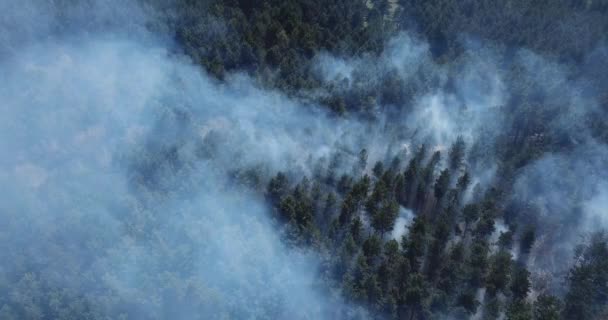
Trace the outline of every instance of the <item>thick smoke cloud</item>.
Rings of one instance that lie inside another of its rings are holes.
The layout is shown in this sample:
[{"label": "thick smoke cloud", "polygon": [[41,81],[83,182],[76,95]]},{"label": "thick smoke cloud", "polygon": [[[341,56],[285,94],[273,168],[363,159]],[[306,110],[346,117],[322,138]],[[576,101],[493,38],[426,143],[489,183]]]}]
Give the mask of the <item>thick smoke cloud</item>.
[{"label": "thick smoke cloud", "polygon": [[[337,58],[327,54],[317,55],[315,63],[320,79],[336,90],[344,92],[364,91],[368,88],[386,85],[387,78],[392,78],[399,85],[390,89],[405,97],[399,100],[400,104],[392,107],[402,109],[401,122],[412,134],[409,140],[445,148],[455,141],[458,136],[462,136],[470,144],[474,143],[485,133],[497,133],[501,131],[500,122],[502,115],[499,108],[506,103],[507,92],[496,63],[495,53],[486,48],[473,48],[466,52],[457,68],[439,64],[433,60],[428,43],[407,34],[403,33],[390,40],[386,48],[379,57],[347,58]],[[387,101],[375,101],[376,107],[386,111],[391,107]],[[492,122],[494,126],[490,127],[488,122]]]},{"label": "thick smoke cloud", "polygon": [[[306,152],[324,153],[327,148],[319,145],[321,134],[338,137],[336,132],[329,133],[328,119],[296,108],[298,104],[277,94],[256,89],[247,78],[238,76],[228,85],[217,84],[184,59],[170,54],[167,45],[141,30],[144,40],[135,40],[130,28],[99,32],[106,21],[114,21],[112,14],[72,3],[78,21],[90,19],[92,27],[81,30],[54,20],[52,7],[26,2],[23,7],[3,9],[3,21],[24,38],[10,36],[0,67],[3,86],[0,90],[2,140],[1,179],[3,196],[0,206],[2,214],[0,268],[0,302],[2,319],[19,313],[31,319],[74,315],[107,318],[333,318],[331,312],[340,312],[340,300],[329,295],[317,281],[318,262],[308,253],[283,246],[263,202],[227,179],[229,171],[261,162],[276,171],[292,158]],[[137,17],[141,12],[116,2],[95,2],[95,7],[119,8],[122,15]],[[217,149],[213,149],[212,136],[219,138]],[[39,19],[50,19],[38,25],[30,24]]]},{"label": "thick smoke cloud", "polygon": [[523,223],[534,225],[541,236],[534,246],[529,263],[535,270],[564,276],[570,266],[563,261],[572,261],[575,246],[591,233],[605,230],[608,225],[606,219],[606,209],[608,205],[605,197],[608,178],[604,170],[608,164],[608,150],[605,145],[593,144],[585,144],[568,153],[550,154],[541,158],[522,170],[514,185],[513,203],[517,203],[515,217]]}]

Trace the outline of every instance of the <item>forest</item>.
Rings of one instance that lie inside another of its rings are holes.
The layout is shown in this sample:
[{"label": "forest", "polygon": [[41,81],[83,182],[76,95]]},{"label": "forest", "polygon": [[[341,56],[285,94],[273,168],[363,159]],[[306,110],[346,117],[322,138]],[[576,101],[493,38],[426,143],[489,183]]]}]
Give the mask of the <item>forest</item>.
[{"label": "forest", "polygon": [[538,1],[440,0],[51,0],[0,1],[0,263],[0,319],[413,319],[608,320],[608,1],[542,0]]}]

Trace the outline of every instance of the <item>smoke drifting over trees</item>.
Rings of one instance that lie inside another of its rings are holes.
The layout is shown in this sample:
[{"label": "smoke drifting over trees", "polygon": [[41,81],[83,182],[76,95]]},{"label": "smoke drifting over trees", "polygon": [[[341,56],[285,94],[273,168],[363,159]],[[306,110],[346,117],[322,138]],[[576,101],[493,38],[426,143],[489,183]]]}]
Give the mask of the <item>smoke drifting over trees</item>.
[{"label": "smoke drifting over trees", "polygon": [[[602,319],[608,312],[608,242],[603,232],[608,226],[608,141],[606,85],[608,64],[605,23],[590,25],[582,20],[607,21],[605,4],[514,4],[508,7],[449,1],[269,1],[259,5],[244,1],[20,1],[0,0],[0,246],[0,319],[258,319],[496,319]],[[562,48],[548,35],[545,43],[531,35],[511,36],[502,29],[518,23],[529,33],[550,22],[531,22],[539,10],[549,8],[551,17],[561,17],[560,35],[570,35],[570,27],[589,30],[575,45],[571,36]],[[501,8],[509,14],[481,31],[477,22]],[[471,6],[467,20],[460,15]]]}]

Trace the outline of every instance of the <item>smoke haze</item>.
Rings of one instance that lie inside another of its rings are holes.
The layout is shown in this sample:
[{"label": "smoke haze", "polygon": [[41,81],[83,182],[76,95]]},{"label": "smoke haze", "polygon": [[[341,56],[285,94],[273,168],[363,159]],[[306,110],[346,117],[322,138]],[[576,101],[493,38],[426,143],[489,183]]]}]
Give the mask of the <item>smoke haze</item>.
[{"label": "smoke haze", "polygon": [[[496,180],[496,171],[509,172],[513,183],[509,204],[526,221],[556,232],[536,245],[531,265],[554,272],[564,272],[561,256],[570,258],[578,236],[607,226],[608,198],[608,150],[604,141],[583,124],[590,118],[604,115],[587,80],[550,59],[521,48],[507,66],[497,64],[504,49],[465,38],[466,53],[456,68],[434,62],[427,43],[405,32],[393,38],[379,56],[338,57],[322,52],[314,58],[319,79],[332,90],[303,91],[296,97],[262,87],[246,73],[230,73],[220,82],[193,64],[170,39],[145,27],[157,20],[155,11],[132,1],[86,1],[82,2],[0,1],[0,194],[0,318],[7,318],[14,310],[1,305],[17,305],[28,318],[58,318],[84,314],[91,317],[156,319],[263,318],[330,319],[346,316],[369,316],[365,310],[345,301],[320,278],[324,255],[282,242],[282,232],[263,197],[248,187],[266,185],[270,176],[281,170],[291,177],[313,176],[340,155],[337,173],[351,173],[362,148],[369,152],[369,164],[398,156],[408,162],[423,143],[446,154],[451,144],[461,136],[471,152],[464,167],[484,192]],[[393,76],[403,100],[387,97],[369,102],[373,122],[354,115],[338,118],[314,102],[337,92],[351,93],[382,85]],[[496,168],[504,144],[534,144],[550,137],[568,140],[569,150],[551,150],[518,167]],[[551,97],[550,108],[537,111],[555,114],[534,139],[524,141],[521,123],[535,119],[518,119],[511,108],[525,108],[515,103],[524,95]],[[399,241],[413,218],[414,212],[403,207],[391,236]],[[54,292],[53,301],[38,293],[43,290]],[[371,174],[371,164],[362,171]],[[595,52],[587,59],[591,66]]]}]

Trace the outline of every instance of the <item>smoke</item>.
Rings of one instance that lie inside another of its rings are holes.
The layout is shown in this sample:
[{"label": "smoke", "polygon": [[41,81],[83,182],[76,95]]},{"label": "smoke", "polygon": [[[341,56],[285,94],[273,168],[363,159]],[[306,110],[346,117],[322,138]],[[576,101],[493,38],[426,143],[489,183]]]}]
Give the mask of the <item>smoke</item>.
[{"label": "smoke", "polygon": [[[475,185],[483,186],[482,190],[494,185],[505,186],[506,206],[500,205],[504,212],[506,225],[500,220],[493,241],[508,228],[515,231],[515,240],[520,240],[523,230],[531,225],[536,228],[537,239],[529,256],[521,257],[516,246],[513,250],[517,259],[525,259],[535,279],[550,274],[553,280],[549,287],[560,292],[561,280],[569,268],[576,243],[589,233],[607,228],[606,211],[608,152],[605,125],[599,124],[606,116],[605,97],[601,88],[606,86],[605,76],[598,73],[606,66],[606,46],[601,43],[582,60],[582,64],[562,64],[554,57],[542,56],[524,48],[508,48],[466,37],[461,42],[464,50],[454,62],[443,64],[432,59],[428,44],[408,34],[402,34],[388,43],[384,52],[377,57],[341,58],[320,54],[316,61],[319,77],[330,89],[328,93],[339,92],[349,96],[372,95],[374,104],[373,115],[381,119],[386,115],[399,123],[409,150],[416,145],[426,144],[445,154],[450,145],[459,137],[465,139],[469,153],[465,166],[472,176],[472,187],[465,193],[464,202],[472,201],[477,193]],[[398,96],[384,96],[384,87]],[[400,230],[398,221],[394,232]],[[373,95],[374,89],[381,94]]]},{"label": "smoke", "polygon": [[559,274],[564,272],[569,268],[562,261],[571,261],[575,246],[587,235],[593,232],[604,230],[607,226],[605,218],[607,205],[605,201],[607,176],[604,169],[608,163],[608,150],[605,145],[591,143],[579,146],[567,154],[549,154],[532,163],[519,174],[514,186],[514,201],[520,204],[516,217],[523,224],[535,225],[541,236],[537,241],[532,254],[533,260],[529,263],[542,270]]},{"label": "smoke", "polygon": [[[511,133],[524,149],[543,151],[532,152],[530,161],[515,171],[514,180],[505,214],[512,229],[516,231],[516,240],[528,226],[535,226],[536,241],[529,256],[522,256],[532,274],[533,286],[542,291],[562,292],[563,288],[557,279],[563,278],[571,265],[563,261],[572,261],[575,246],[591,233],[608,228],[605,218],[607,203],[603,200],[606,193],[606,178],[605,169],[608,164],[608,147],[605,139],[595,123],[606,116],[599,100],[600,96],[594,86],[603,81],[588,72],[581,72],[578,66],[558,64],[554,59],[543,57],[522,49],[517,58],[526,80],[514,88],[519,102],[522,96],[529,100],[522,108],[536,108],[527,118],[520,118],[511,125]],[[526,131],[527,138],[516,138]],[[589,54],[594,56],[599,49]],[[553,281],[547,281],[548,275]]]},{"label": "smoke", "polygon": [[[379,57],[343,58],[323,53],[314,59],[320,79],[331,90],[302,93],[306,96],[323,97],[338,93],[366,100],[373,121],[351,117],[337,118],[312,103],[259,87],[246,74],[228,74],[222,83],[208,76],[181,54],[167,38],[149,31],[145,26],[155,22],[155,12],[130,1],[62,1],[0,2],[0,149],[3,155],[0,159],[0,216],[0,317],[51,318],[84,314],[94,318],[332,318],[362,312],[341,300],[338,293],[328,291],[318,271],[321,263],[317,254],[282,244],[281,236],[265,203],[250,187],[263,188],[269,175],[282,170],[294,176],[313,176],[318,166],[325,171],[331,158],[336,160],[338,172],[351,172],[361,149],[367,148],[370,163],[389,160],[395,155],[408,156],[422,143],[446,154],[451,143],[462,136],[470,153],[466,165],[476,183],[487,186],[494,182],[503,143],[539,146],[550,139],[568,143],[570,150],[545,153],[507,168],[514,171],[513,200],[527,221],[539,225],[543,234],[552,234],[546,248],[539,244],[534,249],[540,260],[549,257],[563,264],[555,250],[564,247],[567,253],[578,234],[568,229],[586,232],[604,226],[607,202],[606,147],[585,124],[588,119],[602,113],[583,78],[574,76],[567,68],[521,49],[506,67],[498,62],[504,51],[467,40],[468,50],[451,66],[434,61],[425,42],[405,33],[394,38]],[[519,101],[532,95],[548,99],[534,119],[521,119]],[[401,236],[414,213],[402,208],[392,237]],[[386,87],[386,91],[374,96],[370,88]],[[242,185],[248,171],[254,175]]]},{"label": "smoke", "polygon": [[413,211],[408,209],[401,207],[399,209],[399,214],[395,222],[395,226],[391,234],[391,238],[400,242],[402,238],[407,233],[407,229],[413,220],[414,216]]},{"label": "smoke", "polygon": [[[367,92],[380,86],[395,85],[386,90],[393,90],[398,97],[374,97],[374,101],[386,112],[396,108],[401,110],[398,121],[410,132],[416,134],[412,137],[416,143],[427,143],[434,146],[448,146],[460,135],[470,144],[474,143],[485,133],[497,133],[501,131],[500,122],[502,114],[499,108],[506,103],[507,89],[502,81],[494,51],[487,48],[472,48],[461,57],[457,67],[440,64],[434,61],[427,43],[407,33],[401,33],[389,41],[380,56],[365,56],[361,58],[339,58],[323,53],[317,55],[313,64],[320,79],[329,87],[340,92],[347,92],[355,95],[359,92]],[[487,122],[493,122],[493,126],[489,127]]]},{"label": "smoke", "polygon": [[366,114],[378,124],[387,128],[384,141],[399,138],[398,142],[390,150],[403,149],[409,158],[421,145],[427,145],[431,151],[441,151],[443,168],[447,166],[446,161],[450,146],[460,138],[465,142],[468,152],[465,167],[471,176],[471,188],[466,192],[465,201],[470,201],[476,192],[476,186],[483,190],[492,185],[497,171],[497,141],[505,131],[510,130],[506,106],[511,98],[510,78],[499,62],[500,53],[496,48],[468,39],[462,40],[466,49],[454,64],[442,64],[433,59],[428,43],[411,34],[400,33],[388,42],[384,51],[378,56],[365,56],[357,58],[340,58],[322,53],[315,58],[313,63],[319,79],[328,90],[314,95],[329,96],[336,94],[349,97],[352,101],[345,101]]},{"label": "smoke", "polygon": [[[376,106],[401,126],[408,148],[425,143],[445,154],[450,145],[460,136],[464,139],[470,152],[467,167],[473,175],[473,184],[491,185],[499,171],[514,181],[512,201],[520,203],[529,203],[532,197],[541,206],[540,211],[548,212],[547,206],[567,206],[553,214],[576,225],[589,219],[600,219],[584,216],[578,221],[567,219],[566,214],[575,214],[574,207],[587,207],[596,216],[603,192],[604,178],[601,172],[606,146],[605,137],[595,122],[606,117],[600,101],[602,78],[595,70],[606,63],[603,54],[605,47],[601,44],[586,57],[582,66],[562,64],[552,57],[544,57],[524,48],[506,48],[490,43],[482,43],[466,36],[461,42],[465,50],[454,63],[442,64],[433,60],[427,43],[407,34],[401,34],[388,43],[384,52],[377,57],[341,58],[320,54],[315,62],[319,76],[331,89],[355,95],[366,88],[387,85],[386,79],[395,78],[398,86],[390,89],[405,95],[396,106],[384,103],[382,96],[375,97]],[[579,193],[597,194],[595,205],[574,204],[566,200]],[[504,150],[516,146],[527,152],[517,156],[506,154]],[[586,222],[581,224],[582,230],[590,231],[591,225]],[[590,177],[583,182],[580,177]]]},{"label": "smoke", "polygon": [[[2,318],[56,318],[70,316],[98,318],[333,318],[341,312],[341,300],[328,292],[318,277],[319,260],[308,252],[284,246],[263,201],[229,179],[230,171],[260,163],[278,171],[300,154],[324,155],[339,138],[340,130],[330,132],[327,116],[299,109],[298,103],[277,93],[258,90],[247,77],[235,75],[228,84],[217,83],[183,58],[171,53],[166,41],[156,39],[142,28],[135,35],[132,28],[104,29],[107,20],[120,25],[113,17],[115,11],[126,17],[138,17],[142,11],[118,2],[71,3],[67,8],[79,18],[62,23],[53,16],[64,9],[33,2],[17,7],[3,2],[2,21],[24,37],[14,34],[7,39],[0,70],[3,85],[0,91],[0,125],[2,129],[0,171],[3,199],[0,203],[2,252],[0,256],[0,301]],[[77,30],[78,23],[87,20],[88,26]],[[327,133],[329,146],[320,142]]]},{"label": "smoke", "polygon": [[403,78],[411,78],[416,76],[416,72],[421,69],[428,71],[433,63],[429,54],[429,47],[427,43],[408,34],[403,33],[391,39],[384,50],[379,57],[372,57],[368,56],[360,58],[355,58],[351,57],[341,58],[337,57],[326,52],[322,52],[316,55],[313,65],[322,80],[328,83],[334,81],[346,82],[346,87],[355,87],[360,84],[364,76],[366,84],[371,83],[380,83],[390,71],[395,71]]}]

